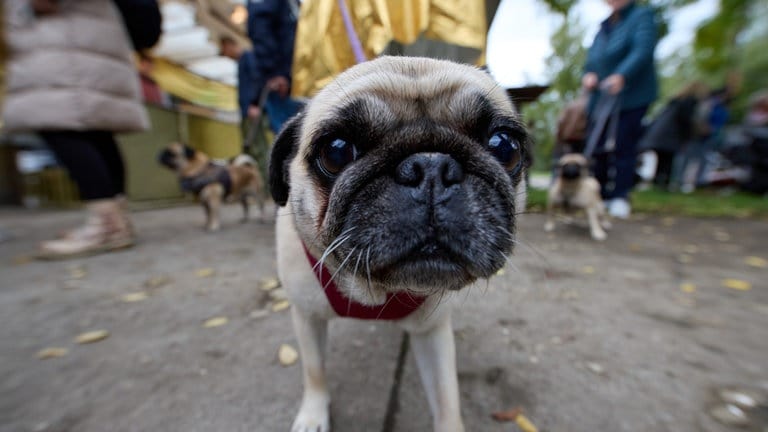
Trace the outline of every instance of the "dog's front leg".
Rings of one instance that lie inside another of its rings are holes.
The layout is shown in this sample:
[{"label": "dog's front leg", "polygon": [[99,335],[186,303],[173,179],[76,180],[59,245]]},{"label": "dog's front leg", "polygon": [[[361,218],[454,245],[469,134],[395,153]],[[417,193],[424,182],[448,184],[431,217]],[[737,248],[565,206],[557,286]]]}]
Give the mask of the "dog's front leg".
[{"label": "dog's front leg", "polygon": [[438,325],[424,332],[411,331],[412,347],[419,372],[428,400],[432,414],[435,432],[464,432],[460,409],[459,393],[455,354],[455,347],[450,315],[448,314]]},{"label": "dog's front leg", "polygon": [[587,208],[586,211],[590,228],[591,237],[595,240],[602,241],[606,239],[607,235],[603,229],[600,222],[598,214],[598,210],[593,206]]},{"label": "dog's front leg", "polygon": [[203,201],[206,212],[206,223],[205,228],[209,231],[218,231],[220,227],[219,213],[224,193],[223,187],[218,183],[212,183],[203,188],[200,193],[200,199]]},{"label": "dog's front leg", "polygon": [[244,193],[240,195],[240,200],[243,210],[243,217],[241,220],[242,223],[246,223],[250,220],[249,213],[249,206],[248,195]]},{"label": "dog's front leg", "polygon": [[325,343],[327,335],[327,320],[313,319],[303,314],[294,306],[292,310],[292,316],[295,334],[298,341],[303,371],[304,391],[300,409],[293,423],[291,432],[330,432],[330,417],[329,410],[330,396],[327,387],[324,366]]}]

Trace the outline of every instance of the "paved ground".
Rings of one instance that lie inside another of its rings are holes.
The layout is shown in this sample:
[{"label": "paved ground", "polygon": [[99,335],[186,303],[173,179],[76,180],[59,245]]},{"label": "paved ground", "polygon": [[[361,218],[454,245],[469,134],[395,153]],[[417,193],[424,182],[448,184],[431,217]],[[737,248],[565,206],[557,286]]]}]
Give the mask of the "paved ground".
[{"label": "paved ground", "polygon": [[[768,386],[768,272],[754,256],[768,259],[766,222],[642,217],[618,224],[604,244],[592,243],[583,225],[559,226],[555,234],[544,234],[540,215],[526,215],[520,223],[522,244],[504,273],[469,290],[455,318],[462,407],[468,431],[514,431],[516,426],[491,420],[490,413],[520,406],[541,431],[731,431],[706,414],[718,402],[716,390],[733,386],[765,396]],[[135,213],[141,244],[125,252],[67,262],[41,263],[26,259],[36,243],[79,221],[75,212],[0,211],[0,226],[12,236],[0,245],[0,432],[202,431],[287,431],[300,397],[299,365],[281,366],[276,357],[280,344],[295,345],[288,312],[260,312],[272,304],[269,295],[258,287],[261,280],[275,275],[273,231],[271,224],[237,224],[238,208],[227,208],[223,232],[214,235],[201,232],[202,210],[192,206]],[[404,357],[399,387],[394,385],[402,334],[387,324],[338,320],[331,326],[328,364],[333,400],[334,431],[429,431],[428,407],[410,353]],[[768,431],[768,406],[750,410],[750,431]],[[108,329],[108,339],[80,346],[72,339],[83,331]],[[40,361],[35,354],[45,347],[64,347],[68,355]],[[722,286],[726,278],[751,283],[743,291]],[[226,326],[203,328],[206,318],[228,317]],[[144,301],[124,302],[123,295],[143,291],[149,296]]]}]

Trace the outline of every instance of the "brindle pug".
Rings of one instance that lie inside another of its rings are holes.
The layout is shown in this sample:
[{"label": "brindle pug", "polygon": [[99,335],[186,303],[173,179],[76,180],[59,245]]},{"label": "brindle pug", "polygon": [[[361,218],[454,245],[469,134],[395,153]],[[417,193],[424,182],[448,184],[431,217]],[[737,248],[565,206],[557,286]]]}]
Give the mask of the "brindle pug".
[{"label": "brindle pug", "polygon": [[291,120],[278,137],[271,156],[270,189],[279,209],[276,229],[278,273],[291,298],[293,323],[303,362],[304,394],[292,431],[329,431],[329,396],[323,365],[328,320],[337,316],[392,320],[409,332],[414,353],[437,431],[462,431],[450,306],[458,290],[479,279],[488,279],[504,266],[515,243],[515,216],[524,209],[527,134],[507,94],[485,73],[471,66],[423,58],[384,57],[350,68],[316,95],[303,112]]},{"label": "brindle pug", "polygon": [[547,220],[545,224],[545,231],[549,232],[554,230],[555,226],[554,215],[556,209],[561,209],[567,212],[575,210],[585,210],[589,224],[591,236],[595,240],[601,241],[607,239],[606,229],[610,229],[611,224],[606,214],[603,202],[600,195],[600,186],[597,180],[590,175],[588,161],[582,154],[571,153],[562,156],[558,162],[555,180],[548,192],[547,207]]},{"label": "brindle pug", "polygon": [[159,162],[177,173],[180,183],[181,189],[196,196],[202,202],[206,215],[205,228],[210,231],[216,231],[220,229],[220,220],[219,216],[221,204],[226,200],[240,200],[244,212],[243,223],[249,219],[249,198],[254,198],[259,206],[261,219],[263,220],[265,199],[264,182],[254,159],[244,154],[238,156],[231,162],[225,165],[215,163],[204,153],[181,143],[174,142],[168,145],[158,156]]}]

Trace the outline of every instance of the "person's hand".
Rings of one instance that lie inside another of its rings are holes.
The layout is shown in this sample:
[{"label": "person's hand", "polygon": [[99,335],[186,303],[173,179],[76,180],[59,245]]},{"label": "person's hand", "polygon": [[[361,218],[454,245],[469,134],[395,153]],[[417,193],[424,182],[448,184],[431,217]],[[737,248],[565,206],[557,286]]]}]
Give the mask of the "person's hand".
[{"label": "person's hand", "polygon": [[587,72],[582,78],[582,87],[587,90],[592,90],[596,88],[598,83],[598,77],[596,73],[592,72]]},{"label": "person's hand", "polygon": [[261,116],[261,108],[255,105],[250,105],[248,108],[247,113],[247,117],[252,120],[258,120]]},{"label": "person's hand", "polygon": [[58,10],[58,0],[30,0],[29,3],[36,15],[44,15],[56,13]]},{"label": "person's hand", "polygon": [[283,76],[275,76],[267,81],[266,85],[268,89],[279,94],[281,98],[288,97],[289,85],[287,78]]},{"label": "person's hand", "polygon": [[617,74],[612,74],[605,79],[602,83],[603,88],[607,89],[610,94],[615,95],[619,93],[623,90],[625,84],[625,80],[623,75]]}]

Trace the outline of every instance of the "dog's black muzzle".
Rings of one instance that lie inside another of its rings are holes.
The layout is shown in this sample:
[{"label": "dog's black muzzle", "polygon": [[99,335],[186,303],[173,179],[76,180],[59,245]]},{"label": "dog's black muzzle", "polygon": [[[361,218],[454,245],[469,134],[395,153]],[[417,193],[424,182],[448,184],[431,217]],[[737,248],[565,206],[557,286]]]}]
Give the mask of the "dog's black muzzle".
[{"label": "dog's black muzzle", "polygon": [[573,163],[569,163],[562,166],[561,170],[561,174],[562,178],[571,180],[579,178],[581,174],[581,167],[577,164]]}]

